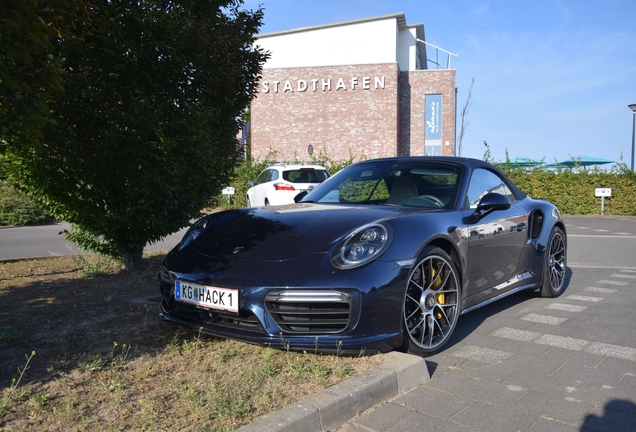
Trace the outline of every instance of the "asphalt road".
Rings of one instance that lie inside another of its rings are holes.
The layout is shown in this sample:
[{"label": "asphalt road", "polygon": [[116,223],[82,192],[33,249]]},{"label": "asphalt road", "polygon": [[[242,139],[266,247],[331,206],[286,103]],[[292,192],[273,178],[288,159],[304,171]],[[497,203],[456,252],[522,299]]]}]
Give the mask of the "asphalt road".
[{"label": "asphalt road", "polygon": [[[5,260],[66,255],[82,253],[76,245],[65,240],[64,235],[59,233],[65,230],[71,230],[70,224],[62,223],[48,225],[21,227],[0,227],[0,261]],[[180,231],[166,237],[159,242],[146,246],[145,251],[168,251],[182,239],[186,229]]]},{"label": "asphalt road", "polygon": [[568,265],[572,267],[601,268],[605,269],[626,268],[636,268],[636,217],[598,216],[565,216],[568,241]]}]

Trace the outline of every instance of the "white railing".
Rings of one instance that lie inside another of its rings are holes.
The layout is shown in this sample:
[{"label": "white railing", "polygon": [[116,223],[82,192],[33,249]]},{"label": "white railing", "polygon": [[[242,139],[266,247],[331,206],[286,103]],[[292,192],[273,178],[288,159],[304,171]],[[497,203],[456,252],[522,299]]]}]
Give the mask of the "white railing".
[{"label": "white railing", "polygon": [[451,63],[451,56],[458,57],[460,53],[452,53],[448,51],[420,39],[416,39],[416,41],[424,44],[433,48],[435,48],[436,52],[436,60],[429,59],[427,58],[426,60],[439,67],[445,68],[439,62],[439,50],[447,54],[447,63],[445,69],[450,69]]}]

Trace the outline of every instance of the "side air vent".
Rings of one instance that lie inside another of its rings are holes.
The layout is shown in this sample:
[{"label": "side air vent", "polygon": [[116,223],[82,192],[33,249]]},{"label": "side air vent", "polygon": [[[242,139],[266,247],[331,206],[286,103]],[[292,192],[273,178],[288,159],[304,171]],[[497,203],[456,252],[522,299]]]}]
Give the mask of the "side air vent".
[{"label": "side air vent", "polygon": [[530,230],[529,230],[531,238],[534,239],[538,238],[541,232],[543,225],[544,220],[544,216],[543,212],[539,210],[535,210],[531,215],[530,220]]}]

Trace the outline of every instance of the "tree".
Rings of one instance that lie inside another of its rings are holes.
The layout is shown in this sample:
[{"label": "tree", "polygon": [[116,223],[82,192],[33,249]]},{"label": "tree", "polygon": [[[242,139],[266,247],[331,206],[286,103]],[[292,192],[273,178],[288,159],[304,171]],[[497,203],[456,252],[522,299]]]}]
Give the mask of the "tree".
[{"label": "tree", "polygon": [[463,151],[463,140],[469,124],[466,120],[467,115],[469,110],[472,105],[472,90],[474,86],[474,78],[471,78],[471,85],[470,85],[466,101],[461,111],[461,121],[460,130],[458,138],[457,155],[455,156],[461,156]]},{"label": "tree", "polygon": [[61,73],[62,59],[55,54],[54,48],[55,42],[85,17],[86,7],[86,0],[1,0],[0,5],[0,72],[0,145],[28,145],[41,137],[40,130],[50,116],[47,104],[54,91],[63,89]]},{"label": "tree", "polygon": [[51,105],[54,124],[45,125],[43,143],[26,149],[18,149],[8,155],[10,172],[20,185],[38,196],[52,213],[74,225],[67,238],[84,249],[123,258],[125,268],[134,268],[140,263],[144,246],[186,225],[195,218],[226,183],[236,160],[237,143],[236,134],[241,125],[240,115],[256,92],[255,81],[268,54],[251,47],[263,19],[263,10],[243,11],[241,0],[92,0],[95,8],[90,21],[85,22],[59,43],[59,52],[65,59],[64,92],[57,92]]},{"label": "tree", "polygon": [[494,160],[492,157],[490,148],[488,143],[484,140],[483,143],[486,148],[485,152],[484,150],[483,160],[488,163],[494,164]]}]

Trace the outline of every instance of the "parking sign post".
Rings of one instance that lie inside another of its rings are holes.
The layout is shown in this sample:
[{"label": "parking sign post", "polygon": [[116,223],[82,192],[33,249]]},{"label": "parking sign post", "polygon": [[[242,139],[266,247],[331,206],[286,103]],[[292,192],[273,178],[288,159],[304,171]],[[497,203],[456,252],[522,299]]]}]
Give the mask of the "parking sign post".
[{"label": "parking sign post", "polygon": [[231,196],[235,194],[235,188],[233,187],[226,187],[222,190],[222,194],[225,195],[227,195],[228,205],[230,204],[230,200]]},{"label": "parking sign post", "polygon": [[597,197],[601,197],[601,215],[604,215],[604,201],[605,197],[611,197],[611,188],[596,188],[595,191],[595,196]]}]

